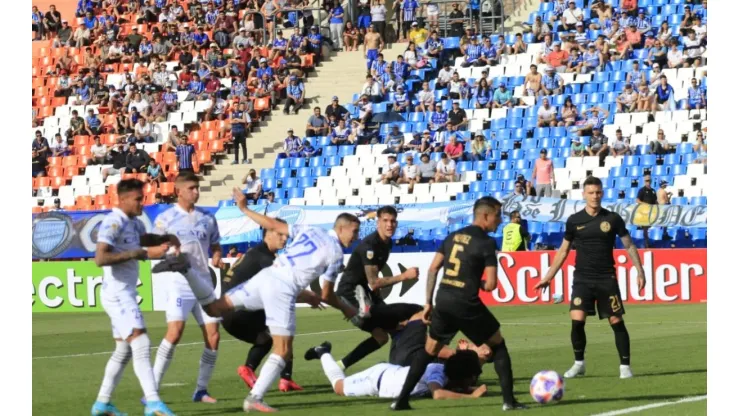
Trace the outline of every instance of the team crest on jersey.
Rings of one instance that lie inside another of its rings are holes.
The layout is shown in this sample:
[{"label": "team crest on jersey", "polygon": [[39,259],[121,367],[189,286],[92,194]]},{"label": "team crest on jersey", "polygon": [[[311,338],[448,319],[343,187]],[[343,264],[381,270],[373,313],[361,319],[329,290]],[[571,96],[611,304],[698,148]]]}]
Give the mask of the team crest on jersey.
[{"label": "team crest on jersey", "polygon": [[374,256],[374,252],[372,250],[368,250],[366,253],[367,258],[368,260],[372,260]]},{"label": "team crest on jersey", "polygon": [[72,219],[67,215],[56,212],[49,212],[36,215],[33,217],[32,236],[32,255],[37,258],[47,259],[55,257],[65,251],[71,243],[74,236],[74,227]]},{"label": "team crest on jersey", "polygon": [[574,306],[578,306],[581,305],[582,301],[580,297],[575,297],[573,300],[573,302]]},{"label": "team crest on jersey", "polygon": [[611,227],[610,223],[606,221],[602,221],[600,225],[600,228],[602,232],[606,233],[610,231]]}]

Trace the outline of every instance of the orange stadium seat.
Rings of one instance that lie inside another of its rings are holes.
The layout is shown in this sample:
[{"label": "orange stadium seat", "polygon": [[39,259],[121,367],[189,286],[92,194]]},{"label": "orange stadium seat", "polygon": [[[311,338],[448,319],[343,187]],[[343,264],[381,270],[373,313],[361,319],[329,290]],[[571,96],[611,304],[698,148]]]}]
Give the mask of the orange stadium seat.
[{"label": "orange stadium seat", "polygon": [[174,195],[174,183],[172,182],[162,182],[159,188],[159,193],[163,196],[169,196]]},{"label": "orange stadium seat", "polygon": [[110,196],[108,195],[96,195],[95,198],[94,202],[96,206],[106,205],[110,204]]},{"label": "orange stadium seat", "polygon": [[47,172],[50,177],[62,177],[64,172],[64,169],[60,166],[53,166],[48,168],[48,172]]},{"label": "orange stadium seat", "polygon": [[52,189],[58,189],[62,186],[66,185],[67,181],[66,178],[60,176],[56,176],[51,178],[51,180],[50,185]]}]

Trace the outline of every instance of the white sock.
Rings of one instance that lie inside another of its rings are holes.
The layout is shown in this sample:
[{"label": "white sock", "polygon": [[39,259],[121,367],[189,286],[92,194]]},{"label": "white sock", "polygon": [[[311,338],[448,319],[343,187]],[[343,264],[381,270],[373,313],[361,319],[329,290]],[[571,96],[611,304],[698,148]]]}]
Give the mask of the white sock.
[{"label": "white sock", "polygon": [[153,369],[154,378],[157,388],[161,385],[161,381],[171,362],[174,354],[176,345],[174,345],[165,339],[163,339],[157,351],[156,357]]},{"label": "white sock", "polygon": [[103,381],[100,388],[97,400],[102,403],[109,403],[112,393],[120,381],[126,366],[131,358],[131,347],[124,341],[116,341],[116,348],[106,366]]},{"label": "white sock", "polygon": [[329,380],[333,388],[334,388],[337,382],[345,378],[345,374],[331,355],[327,353],[321,356],[321,361],[324,372],[326,376]]},{"label": "white sock", "polygon": [[217,351],[206,348],[203,351],[200,361],[199,372],[197,383],[196,391],[207,390],[208,385],[215,367],[217,356]]},{"label": "white sock", "polygon": [[192,270],[187,270],[189,271],[182,275],[185,277],[198,302],[203,306],[213,303],[216,299],[214,289],[211,283],[206,281],[195,274]]},{"label": "white sock", "polygon": [[574,365],[583,366],[585,365],[585,361],[580,361],[576,360]]},{"label": "white sock", "polygon": [[156,401],[160,401],[158,394],[157,389],[150,360],[150,340],[147,334],[145,333],[136,337],[129,343],[132,350],[134,372],[139,380],[147,402]]},{"label": "white sock", "polygon": [[286,364],[283,358],[278,355],[273,353],[268,358],[264,365],[263,365],[258,378],[254,386],[251,391],[250,396],[258,399],[262,399],[268,389],[279,376]]}]

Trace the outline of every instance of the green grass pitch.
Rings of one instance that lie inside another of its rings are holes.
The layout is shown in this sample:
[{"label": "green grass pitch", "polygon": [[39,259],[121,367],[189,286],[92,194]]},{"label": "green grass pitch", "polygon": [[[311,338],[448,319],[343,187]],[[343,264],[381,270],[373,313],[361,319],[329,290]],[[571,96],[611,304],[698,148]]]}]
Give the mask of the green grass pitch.
[{"label": "green grass pitch", "polygon": [[[705,395],[707,390],[707,313],[705,304],[691,305],[627,305],[626,323],[631,336],[633,380],[618,379],[618,358],[611,329],[605,321],[590,319],[587,329],[587,376],[567,381],[564,399],[559,404],[542,406],[532,402],[528,388],[530,379],[538,370],[553,369],[562,374],[572,363],[568,310],[565,305],[496,307],[493,312],[502,323],[502,331],[511,352],[518,399],[530,405],[527,415],[588,415]],[[77,416],[87,414],[96,396],[113,343],[108,318],[102,313],[85,314],[34,314],[33,321],[33,413]],[[280,393],[274,385],[265,401],[287,414],[336,415],[386,414],[389,401],[375,398],[344,398],[334,395],[318,361],[307,362],[301,357],[307,348],[328,339],[334,344],[334,357],[340,358],[367,336],[344,321],[339,313],[331,309],[320,311],[298,308],[298,335],[295,340],[295,358],[294,379],[306,389],[302,392]],[[235,340],[223,331],[217,366],[208,391],[220,401],[213,405],[192,403],[191,398],[195,384],[202,347],[201,332],[191,319],[160,390],[161,396],[178,415],[211,415],[240,414],[247,388],[236,374],[236,367],[242,364],[249,346]],[[487,364],[480,379],[490,387],[482,399],[453,401],[414,400],[413,406],[425,415],[482,414],[500,413],[502,402],[493,365]],[[141,391],[130,362],[121,383],[113,395],[113,403],[129,415],[142,414]],[[661,415],[706,415],[706,400],[648,409],[640,414]],[[153,346],[159,345],[166,327],[163,312],[144,314]],[[388,350],[387,345],[350,369],[351,374],[388,358]]]}]

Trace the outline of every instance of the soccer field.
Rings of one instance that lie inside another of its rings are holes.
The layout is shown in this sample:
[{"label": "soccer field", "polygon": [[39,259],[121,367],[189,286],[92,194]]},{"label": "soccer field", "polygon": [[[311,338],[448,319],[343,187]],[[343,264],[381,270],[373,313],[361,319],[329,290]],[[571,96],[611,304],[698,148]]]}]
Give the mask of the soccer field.
[{"label": "soccer field", "polygon": [[[553,369],[562,374],[573,362],[570,341],[570,322],[567,305],[496,307],[494,312],[500,321],[512,358],[518,400],[531,405],[528,415],[588,415],[599,414],[706,415],[706,400],[674,402],[707,394],[707,313],[705,304],[688,305],[626,305],[626,320],[631,339],[633,379],[620,381],[613,333],[606,322],[592,318],[587,326],[587,376],[566,381],[565,397],[558,405],[535,405],[529,395],[529,380],[538,370]],[[95,400],[105,365],[113,348],[109,320],[102,313],[68,314],[33,314],[33,411],[38,414],[77,415],[89,414],[90,407]],[[294,379],[306,389],[301,392],[279,393],[276,386],[267,394],[266,402],[286,413],[326,415],[386,413],[390,401],[374,398],[341,398],[333,393],[318,361],[306,362],[302,357],[306,349],[325,340],[332,342],[334,356],[339,359],[367,336],[343,320],[336,310],[318,311],[298,308],[298,335],[295,341]],[[220,401],[214,405],[191,402],[202,347],[201,332],[191,320],[160,390],[161,396],[178,415],[207,415],[240,414],[247,388],[236,373],[236,367],[242,364],[249,346],[235,340],[223,331],[217,366],[208,391]],[[480,378],[490,389],[482,399],[453,401],[414,400],[411,405],[426,415],[461,414],[481,415],[501,412],[502,402],[493,366],[487,363]],[[141,390],[130,363],[113,397],[118,408],[131,415],[142,413]],[[166,328],[163,312],[144,314],[153,345],[158,345]],[[386,346],[349,370],[353,373],[387,359],[388,350]],[[666,404],[661,407],[647,407],[654,404]]]}]

